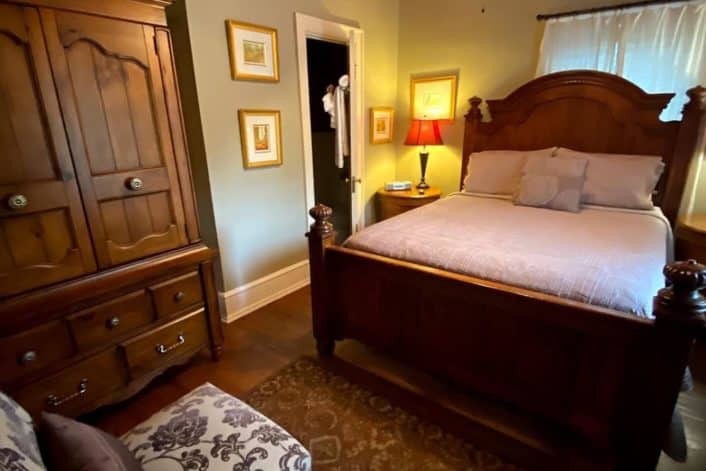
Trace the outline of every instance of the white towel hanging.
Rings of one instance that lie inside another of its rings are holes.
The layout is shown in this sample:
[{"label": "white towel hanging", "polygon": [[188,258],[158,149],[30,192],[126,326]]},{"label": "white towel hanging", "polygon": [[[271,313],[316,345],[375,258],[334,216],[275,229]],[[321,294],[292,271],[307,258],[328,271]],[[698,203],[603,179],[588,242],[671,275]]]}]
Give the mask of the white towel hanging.
[{"label": "white towel hanging", "polygon": [[324,110],[331,115],[331,128],[336,129],[335,150],[335,165],[339,168],[343,168],[345,164],[345,157],[350,155],[350,147],[348,135],[347,110],[345,96],[349,88],[349,77],[347,74],[340,77],[338,83],[333,92],[329,91],[322,99]]}]

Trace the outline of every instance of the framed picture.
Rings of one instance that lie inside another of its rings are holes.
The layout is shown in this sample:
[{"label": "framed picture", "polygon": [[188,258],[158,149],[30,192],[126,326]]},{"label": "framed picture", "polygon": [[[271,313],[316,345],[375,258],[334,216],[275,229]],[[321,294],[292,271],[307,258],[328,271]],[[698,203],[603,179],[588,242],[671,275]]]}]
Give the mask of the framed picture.
[{"label": "framed picture", "polygon": [[392,142],[394,125],[394,109],[390,107],[374,107],[370,109],[370,144],[382,144]]},{"label": "framed picture", "polygon": [[411,82],[411,116],[415,119],[428,119],[451,120],[455,119],[456,97],[457,77],[453,75],[435,77],[413,78]]},{"label": "framed picture", "polygon": [[280,111],[274,110],[239,110],[240,135],[243,161],[244,168],[249,168],[278,165],[282,164],[281,130],[280,119]]},{"label": "framed picture", "polygon": [[231,75],[234,80],[245,80],[268,81],[274,82],[279,81],[278,50],[277,30],[270,28],[226,19],[226,25],[230,59]]}]

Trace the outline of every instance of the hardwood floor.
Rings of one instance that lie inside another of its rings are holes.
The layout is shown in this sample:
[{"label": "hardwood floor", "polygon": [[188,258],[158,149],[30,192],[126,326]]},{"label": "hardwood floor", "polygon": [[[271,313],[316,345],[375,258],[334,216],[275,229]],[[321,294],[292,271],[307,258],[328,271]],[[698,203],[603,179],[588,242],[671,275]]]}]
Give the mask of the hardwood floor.
[{"label": "hardwood floor", "polygon": [[[146,419],[155,412],[205,382],[210,382],[236,396],[244,397],[250,389],[301,355],[315,355],[315,347],[311,331],[311,322],[309,289],[305,288],[292,294],[224,327],[225,340],[223,357],[215,364],[205,352],[186,365],[172,369],[157,379],[141,392],[126,402],[99,410],[83,419],[119,436]],[[528,444],[535,448],[549,445],[541,442],[545,427],[526,419],[513,417],[480,399],[453,391],[429,377],[406,367],[353,341],[345,341],[337,344],[336,355],[340,360],[333,361],[350,374],[367,374],[359,379],[380,393],[394,393],[402,406],[412,408],[414,412],[430,421],[444,413],[444,424],[451,424],[451,431],[465,436],[474,443],[491,451],[493,436],[477,427],[472,431],[462,416],[474,416],[475,420],[487,421],[507,419],[516,426],[515,435],[518,445],[507,457],[527,452],[520,447]],[[697,383],[696,390],[681,396],[680,405],[686,426],[690,455],[688,464],[678,464],[663,456],[658,471],[686,471],[706,469],[706,386]],[[351,363],[363,368],[366,373],[351,370]],[[383,377],[386,381],[374,380],[368,372]],[[442,403],[447,411],[432,407],[436,403]],[[700,369],[696,369],[695,376],[702,378]],[[413,390],[415,395],[400,390]]]}]

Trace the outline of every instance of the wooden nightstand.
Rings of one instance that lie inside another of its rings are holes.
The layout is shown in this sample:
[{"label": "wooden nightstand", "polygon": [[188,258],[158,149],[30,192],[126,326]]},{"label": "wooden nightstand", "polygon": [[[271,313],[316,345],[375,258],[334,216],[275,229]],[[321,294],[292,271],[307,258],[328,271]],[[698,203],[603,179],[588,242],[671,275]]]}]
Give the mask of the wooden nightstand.
[{"label": "wooden nightstand", "polygon": [[415,187],[410,190],[402,191],[387,191],[381,188],[377,193],[379,211],[378,216],[378,220],[383,220],[435,201],[439,199],[441,195],[441,190],[437,188],[428,188],[422,195]]},{"label": "wooden nightstand", "polygon": [[706,265],[706,214],[694,214],[678,221],[675,233],[676,239],[675,243],[676,254],[676,258],[680,260],[694,259]]}]

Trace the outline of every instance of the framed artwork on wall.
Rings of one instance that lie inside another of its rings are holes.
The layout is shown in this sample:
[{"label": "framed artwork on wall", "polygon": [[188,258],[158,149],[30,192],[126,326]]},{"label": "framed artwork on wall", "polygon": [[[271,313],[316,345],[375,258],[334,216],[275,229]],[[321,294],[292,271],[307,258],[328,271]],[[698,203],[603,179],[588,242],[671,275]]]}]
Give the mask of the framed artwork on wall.
[{"label": "framed artwork on wall", "polygon": [[374,107],[370,109],[370,144],[382,144],[392,142],[394,127],[394,109],[390,107]]},{"label": "framed artwork on wall", "polygon": [[411,81],[410,99],[411,103],[411,115],[413,119],[433,119],[445,121],[455,119],[456,97],[457,79],[456,75],[446,75],[444,76],[413,78]]},{"label": "framed artwork on wall", "polygon": [[243,163],[245,169],[249,168],[282,165],[282,157],[280,111],[276,110],[244,110],[238,110],[240,129],[240,135]]},{"label": "framed artwork on wall", "polygon": [[226,24],[232,80],[249,80],[279,82],[278,50],[277,29],[231,20],[226,20]]}]

